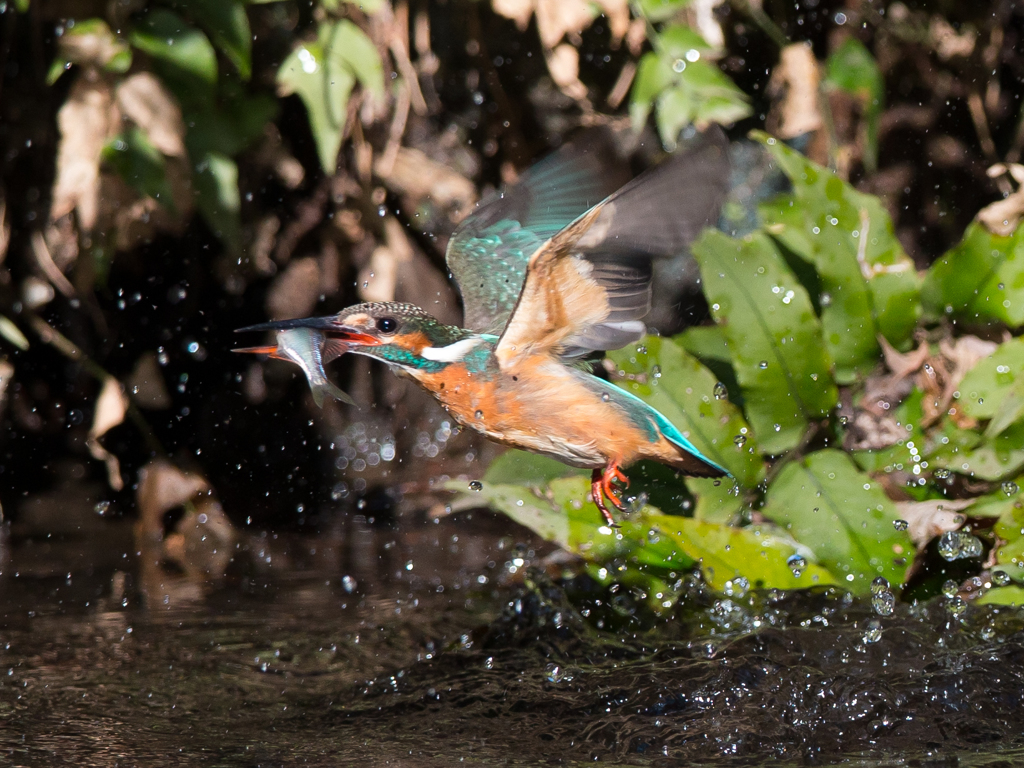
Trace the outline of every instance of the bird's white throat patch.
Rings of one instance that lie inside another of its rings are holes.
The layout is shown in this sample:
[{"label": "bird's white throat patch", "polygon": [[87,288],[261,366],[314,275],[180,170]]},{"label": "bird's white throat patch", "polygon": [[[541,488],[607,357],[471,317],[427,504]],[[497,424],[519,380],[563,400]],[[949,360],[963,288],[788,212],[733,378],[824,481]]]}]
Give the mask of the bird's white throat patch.
[{"label": "bird's white throat patch", "polygon": [[422,357],[432,361],[449,363],[461,360],[473,349],[481,343],[482,339],[478,337],[471,337],[443,347],[424,347],[421,352]]}]

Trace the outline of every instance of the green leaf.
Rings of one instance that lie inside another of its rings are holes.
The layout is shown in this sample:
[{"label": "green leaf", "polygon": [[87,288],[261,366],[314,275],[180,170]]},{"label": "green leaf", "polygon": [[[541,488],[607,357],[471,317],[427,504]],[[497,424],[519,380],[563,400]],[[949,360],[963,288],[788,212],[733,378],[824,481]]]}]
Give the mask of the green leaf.
[{"label": "green leaf", "polygon": [[655,100],[673,82],[673,73],[671,67],[671,63],[654,52],[648,52],[641,57],[631,93],[630,114],[634,131],[640,131],[646,123],[648,117]]},{"label": "green leaf", "polygon": [[52,63],[47,75],[47,84],[51,85],[73,64],[99,67],[109,72],[124,73],[130,68],[132,61],[132,54],[127,42],[114,34],[104,20],[97,18],[70,21],[58,41],[58,55]]},{"label": "green leaf", "polygon": [[697,499],[693,515],[695,519],[718,524],[736,523],[747,504],[743,494],[737,492],[736,484],[728,478],[719,479],[705,478],[686,478],[686,486]]},{"label": "green leaf", "polygon": [[1015,498],[1007,498],[1004,494],[1001,500],[1005,508],[995,527],[995,533],[1003,542],[996,553],[997,566],[992,571],[1002,571],[1015,581],[1024,582],[1024,526],[1024,504],[1019,495],[1019,488],[1014,494]]},{"label": "green leaf", "polygon": [[878,142],[877,138],[879,118],[884,106],[885,83],[877,63],[865,46],[853,36],[846,39],[835,52],[830,55],[826,63],[825,85],[845,91],[860,100],[863,112],[865,131],[865,165],[870,173],[877,167]]},{"label": "green leaf", "polygon": [[164,8],[149,11],[128,37],[132,45],[148,54],[164,65],[161,69],[161,74],[168,85],[183,102],[201,100],[211,96],[217,79],[217,63],[214,48],[204,33],[188,24],[178,15]]},{"label": "green leaf", "polygon": [[927,272],[922,290],[922,298],[931,316],[951,315],[970,320],[990,321],[994,320],[1015,328],[1024,325],[1024,228],[1020,227],[1009,237],[995,235],[975,220],[969,225],[961,242],[934,263]]},{"label": "green leaf", "polygon": [[725,334],[719,325],[712,326],[695,326],[687,329],[672,339],[688,352],[702,360],[712,360],[731,364],[731,356]]},{"label": "green leaf", "polygon": [[717,377],[671,339],[649,336],[636,345],[609,353],[609,357],[617,366],[623,378],[614,380],[617,385],[655,408],[671,422],[705,455],[728,470],[741,485],[748,488],[755,486],[764,477],[764,466],[757,453],[756,440],[738,408],[726,399],[715,397]]},{"label": "green leaf", "polygon": [[317,41],[300,45],[289,56],[278,71],[277,79],[282,95],[297,93],[305,105],[323,169],[329,174],[335,171],[347,114],[347,102],[357,81],[378,99],[384,99],[383,69],[379,54],[373,44],[360,29],[347,19],[335,22],[325,22],[320,25]]},{"label": "green leaf", "polygon": [[700,33],[685,24],[670,24],[662,29],[657,36],[658,49],[667,59],[672,60],[681,58],[685,59],[688,53],[692,57],[691,51],[704,52],[713,50]]},{"label": "green leaf", "polygon": [[799,552],[784,536],[773,534],[769,527],[740,528],[693,519],[655,514],[648,514],[645,519],[647,524],[673,541],[682,553],[699,563],[706,580],[714,589],[722,591],[728,581],[744,576],[755,588],[793,589],[837,582],[827,570],[813,563],[808,564],[797,574],[787,561]]},{"label": "green leaf", "polygon": [[132,127],[109,142],[102,151],[102,160],[108,164],[127,182],[142,195],[154,198],[170,211],[176,210],[172,192],[167,177],[164,157],[150,142],[144,131],[136,127]]},{"label": "green leaf", "polygon": [[919,283],[913,262],[906,256],[894,233],[891,221],[877,197],[857,192],[827,169],[821,167],[774,139],[757,133],[793,184],[793,191],[759,206],[767,230],[798,257],[813,265],[821,279],[821,315],[825,341],[836,363],[836,380],[847,385],[875,367],[880,351],[877,338],[880,333],[897,348],[910,339],[920,314]]},{"label": "green leaf", "polygon": [[667,20],[689,5],[692,0],[640,0],[639,5],[640,12],[651,22],[655,23]]},{"label": "green leaf", "polygon": [[849,457],[837,449],[825,449],[786,465],[769,489],[762,514],[788,531],[800,542],[815,552],[817,561],[826,566],[839,580],[853,591],[862,594],[868,592],[872,579],[881,575],[894,584],[902,584],[914,552],[914,547],[906,531],[896,531],[892,522],[901,516],[879,485],[857,469]]},{"label": "green leaf", "polygon": [[838,393],[830,372],[832,362],[822,338],[821,324],[813,311],[810,299],[769,238],[760,233],[738,240],[709,229],[692,249],[700,267],[706,295],[717,323],[721,326],[733,356],[733,366],[744,395],[747,415],[763,452],[775,455],[798,445],[810,421],[825,416],[837,403]]},{"label": "green leaf", "polygon": [[245,9],[245,4],[239,0],[176,0],[173,5],[190,17],[206,30],[216,47],[220,49],[236,69],[243,80],[248,80],[251,74],[251,55],[252,35]]},{"label": "green leaf", "polygon": [[976,603],[980,605],[996,605],[1019,606],[1024,605],[1024,587],[1013,585],[1010,586],[994,587],[986,591],[977,599]]},{"label": "green leaf", "polygon": [[959,404],[965,414],[977,419],[992,419],[984,433],[987,439],[995,438],[1011,425],[1024,417],[1024,339],[1011,339],[998,347],[992,355],[982,360],[964,377],[959,388],[961,394]]},{"label": "green leaf", "polygon": [[494,460],[488,468],[482,480],[486,483],[501,485],[514,485],[541,486],[556,478],[572,474],[581,474],[587,471],[571,467],[549,457],[515,449],[510,449]]},{"label": "green leaf", "polygon": [[237,254],[241,247],[241,233],[239,216],[240,204],[238,185],[238,168],[232,158],[213,152],[204,155],[196,165],[193,180],[198,210],[215,235],[222,241],[229,252]]},{"label": "green leaf", "polygon": [[11,344],[20,350],[25,351],[29,349],[30,345],[28,340],[15,323],[5,315],[0,315],[0,336],[7,340]]},{"label": "green leaf", "polygon": [[937,454],[932,461],[935,465],[958,473],[972,475],[985,480],[998,480],[1017,473],[1024,467],[1024,422],[1017,422],[993,439],[986,440],[973,449],[961,450],[954,449],[948,453]]}]

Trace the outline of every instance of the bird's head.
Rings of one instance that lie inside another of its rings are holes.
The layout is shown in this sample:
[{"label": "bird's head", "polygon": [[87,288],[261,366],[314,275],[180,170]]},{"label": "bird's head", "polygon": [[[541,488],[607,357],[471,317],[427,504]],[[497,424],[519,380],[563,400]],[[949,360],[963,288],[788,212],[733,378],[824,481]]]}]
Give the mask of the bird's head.
[{"label": "bird's head", "polygon": [[479,342],[479,338],[464,329],[443,324],[424,310],[414,305],[394,302],[378,302],[354,305],[333,316],[304,318],[266,323],[238,330],[285,330],[295,328],[313,328],[324,334],[327,339],[340,342],[350,351],[379,359],[412,373],[423,372],[435,372],[449,363],[459,360]]}]

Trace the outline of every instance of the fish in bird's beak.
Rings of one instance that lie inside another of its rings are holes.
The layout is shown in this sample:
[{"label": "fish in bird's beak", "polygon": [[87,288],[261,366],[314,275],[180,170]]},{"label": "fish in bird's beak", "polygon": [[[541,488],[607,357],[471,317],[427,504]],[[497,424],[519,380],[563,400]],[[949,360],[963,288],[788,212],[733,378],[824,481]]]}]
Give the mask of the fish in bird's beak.
[{"label": "fish in bird's beak", "polygon": [[324,365],[342,355],[359,344],[355,339],[352,344],[346,339],[343,331],[338,334],[339,338],[329,338],[323,331],[329,327],[334,331],[336,326],[328,325],[330,318],[309,318],[268,323],[237,329],[243,331],[276,330],[276,346],[237,348],[232,352],[264,354],[294,363],[300,367],[307,378],[314,400],[318,407],[322,407],[325,392],[350,405],[356,405],[355,401],[327,378]]}]

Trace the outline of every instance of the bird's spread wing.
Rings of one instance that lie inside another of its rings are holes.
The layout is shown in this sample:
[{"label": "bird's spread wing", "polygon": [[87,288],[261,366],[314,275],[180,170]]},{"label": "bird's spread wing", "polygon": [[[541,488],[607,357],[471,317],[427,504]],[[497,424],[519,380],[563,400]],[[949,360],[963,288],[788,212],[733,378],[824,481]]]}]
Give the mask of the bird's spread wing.
[{"label": "bird's spread wing", "polygon": [[650,306],[651,258],[681,254],[705,226],[714,224],[728,188],[727,140],[719,128],[706,133],[695,147],[666,161],[638,177],[553,236],[530,256],[522,292],[495,351],[502,366],[507,367],[521,354],[546,353],[569,357],[595,350],[615,349],[641,337],[646,329],[641,321]]},{"label": "bird's spread wing", "polygon": [[505,326],[522,290],[530,256],[547,240],[629,179],[623,163],[615,164],[615,155],[607,136],[593,131],[585,140],[568,146],[524,172],[517,184],[486,200],[461,224],[450,240],[446,255],[448,267],[459,286],[465,310],[464,326],[475,331],[499,334]]}]

